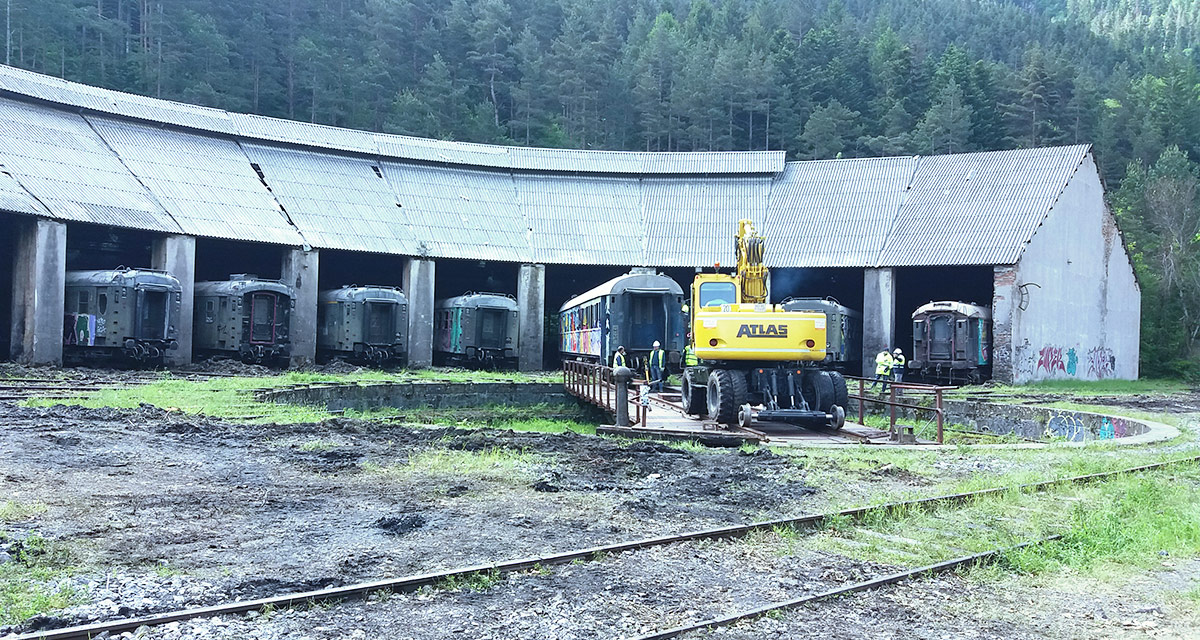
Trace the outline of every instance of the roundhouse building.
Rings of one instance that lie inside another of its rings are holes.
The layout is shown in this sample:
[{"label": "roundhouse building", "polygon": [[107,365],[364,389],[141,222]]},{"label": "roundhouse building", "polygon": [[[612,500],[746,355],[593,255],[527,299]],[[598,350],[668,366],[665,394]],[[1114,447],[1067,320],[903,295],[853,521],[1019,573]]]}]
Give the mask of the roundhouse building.
[{"label": "roundhouse building", "polygon": [[335,128],[194,106],[110,91],[0,65],[0,252],[0,314],[12,330],[0,336],[0,351],[24,363],[60,363],[63,343],[64,275],[67,270],[146,266],[171,271],[185,287],[177,363],[191,357],[192,283],[243,271],[284,280],[296,289],[293,358],[303,362],[315,354],[317,289],[357,283],[402,286],[410,301],[411,365],[430,363],[434,299],[470,289],[515,294],[521,306],[521,369],[535,369],[551,362],[543,316],[573,295],[635,266],[655,267],[686,284],[696,269],[732,261],[735,220],[752,217],[768,240],[772,296],[832,296],[864,313],[864,359],[885,348],[911,348],[911,311],[932,300],[959,300],[992,306],[994,378],[1003,379],[1137,377],[1140,295],[1125,247],[1103,200],[1103,186],[1088,145],[939,156],[786,162],[782,152],[651,153],[538,149],[448,142]]}]

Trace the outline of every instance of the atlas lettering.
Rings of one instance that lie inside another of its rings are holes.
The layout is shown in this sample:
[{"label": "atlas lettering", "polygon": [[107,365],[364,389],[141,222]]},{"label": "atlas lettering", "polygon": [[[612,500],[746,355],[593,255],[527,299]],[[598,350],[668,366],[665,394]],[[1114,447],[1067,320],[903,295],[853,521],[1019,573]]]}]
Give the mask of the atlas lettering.
[{"label": "atlas lettering", "polygon": [[737,336],[739,338],[745,337],[758,338],[787,338],[788,334],[786,325],[778,325],[770,324],[766,325],[758,324],[744,324],[740,326]]}]

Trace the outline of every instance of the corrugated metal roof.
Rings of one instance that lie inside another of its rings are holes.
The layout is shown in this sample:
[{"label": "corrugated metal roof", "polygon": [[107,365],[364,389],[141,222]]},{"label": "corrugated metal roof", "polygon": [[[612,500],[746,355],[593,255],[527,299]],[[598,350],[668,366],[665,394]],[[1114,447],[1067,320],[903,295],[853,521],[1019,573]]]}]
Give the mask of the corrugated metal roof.
[{"label": "corrugated metal roof", "polygon": [[376,163],[366,159],[242,142],[241,146],[249,160],[259,165],[271,190],[310,245],[314,247],[406,255],[420,255],[420,250],[405,215],[397,205],[397,199],[382,175],[375,172]]},{"label": "corrugated metal roof", "polygon": [[918,162],[914,157],[888,158],[833,160],[788,163],[786,168],[774,181],[769,210],[758,231],[767,238],[767,261],[770,266],[793,267],[874,267]]},{"label": "corrugated metal roof", "polygon": [[0,210],[25,214],[53,217],[48,210],[22,187],[13,175],[0,162]]},{"label": "corrugated metal roof", "polygon": [[520,204],[528,216],[535,259],[540,262],[618,265],[641,265],[646,232],[641,207],[641,190],[638,181],[626,178],[566,176],[517,173],[515,179]]},{"label": "corrugated metal roof", "polygon": [[509,147],[439,140],[376,133],[375,138],[379,154],[390,159],[398,159],[504,169],[510,169]]},{"label": "corrugated metal roof", "polygon": [[529,226],[518,203],[512,177],[509,173],[422,166],[384,161],[381,167],[400,205],[402,213],[424,253],[431,256],[512,261],[530,261],[532,257],[529,238]]},{"label": "corrugated metal roof", "polygon": [[728,265],[734,263],[734,238],[738,219],[748,218],[757,222],[765,219],[772,182],[771,176],[738,177],[711,176],[682,178],[648,178],[642,181],[645,223],[648,235],[644,264],[659,266],[703,267],[718,263]]},{"label": "corrugated metal roof", "polygon": [[181,229],[81,116],[13,101],[0,99],[0,161],[26,190],[44,204],[53,218],[180,234]]},{"label": "corrugated metal roof", "polygon": [[200,236],[257,241],[298,246],[303,244],[303,238],[289,222],[272,195],[258,178],[246,156],[235,141],[220,137],[193,135],[94,116],[87,118],[93,127],[177,222],[183,232]]},{"label": "corrugated metal roof", "polygon": [[250,114],[228,113],[237,133],[242,137],[273,142],[278,142],[364,154],[373,156],[377,154],[377,149],[373,134],[367,132]]},{"label": "corrugated metal roof", "polygon": [[900,206],[893,228],[881,250],[878,265],[883,266],[1013,264],[1090,149],[1087,145],[920,157],[906,201]]},{"label": "corrugated metal roof", "polygon": [[229,114],[223,110],[142,96],[85,85],[9,66],[0,65],[0,90],[51,102],[107,113],[223,133],[232,133]]}]

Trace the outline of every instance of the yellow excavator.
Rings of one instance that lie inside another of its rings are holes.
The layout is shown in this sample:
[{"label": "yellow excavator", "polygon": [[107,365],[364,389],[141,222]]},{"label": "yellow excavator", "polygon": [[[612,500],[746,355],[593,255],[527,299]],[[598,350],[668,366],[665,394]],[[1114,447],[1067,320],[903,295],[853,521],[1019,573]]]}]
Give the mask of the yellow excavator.
[{"label": "yellow excavator", "polygon": [[822,313],[787,310],[768,301],[768,272],[763,262],[766,241],[757,233],[751,220],[739,220],[735,246],[737,269],[734,275],[718,273],[698,273],[692,285],[689,307],[690,345],[700,363],[685,367],[682,378],[682,399],[687,412],[723,424],[749,426],[754,420],[786,423],[809,427],[838,429],[844,424],[848,393],[845,379],[837,372],[819,370],[816,365],[827,357],[826,316]]}]

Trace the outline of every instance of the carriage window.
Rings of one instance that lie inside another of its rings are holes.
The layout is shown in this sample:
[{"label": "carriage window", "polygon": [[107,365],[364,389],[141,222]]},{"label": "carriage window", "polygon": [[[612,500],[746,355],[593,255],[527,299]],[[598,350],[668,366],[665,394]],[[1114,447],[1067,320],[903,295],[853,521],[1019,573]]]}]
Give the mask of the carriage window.
[{"label": "carriage window", "polygon": [[735,283],[725,282],[710,282],[700,284],[699,299],[699,305],[702,307],[709,307],[737,303],[737,295]]},{"label": "carriage window", "polygon": [[210,323],[214,322],[215,310],[215,301],[210,299],[205,302],[205,322]]},{"label": "carriage window", "polygon": [[78,298],[78,313],[83,314],[88,314],[89,298],[89,292],[86,290],[80,290]]},{"label": "carriage window", "polygon": [[107,308],[107,293],[100,293],[98,296],[98,313],[102,315],[106,314]]}]

